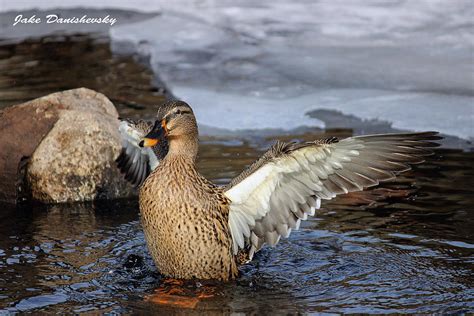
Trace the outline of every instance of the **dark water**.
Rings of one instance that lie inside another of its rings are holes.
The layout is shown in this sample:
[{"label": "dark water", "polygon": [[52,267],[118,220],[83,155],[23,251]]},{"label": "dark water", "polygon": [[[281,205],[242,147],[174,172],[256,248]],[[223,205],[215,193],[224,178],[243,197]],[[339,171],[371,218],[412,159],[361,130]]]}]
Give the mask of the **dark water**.
[{"label": "dark water", "polygon": [[[318,312],[404,312],[411,313],[472,311],[474,307],[474,219],[472,206],[474,201],[472,154],[440,150],[436,157],[397,180],[365,193],[337,199],[326,204],[320,212],[274,249],[264,249],[251,264],[241,267],[242,275],[236,282],[212,285],[215,297],[204,300],[193,310],[219,313],[242,312]],[[145,300],[162,282],[147,251],[139,222],[138,207],[134,201],[121,201],[116,203],[83,204],[15,209],[3,209],[0,228],[0,307],[8,311],[80,312],[91,311],[183,311],[178,308],[160,305]],[[259,151],[240,146],[205,144],[200,162],[201,170],[218,182],[225,181]],[[380,200],[371,207],[362,200],[367,194]]]},{"label": "dark water", "polygon": [[[140,313],[145,312],[229,314],[235,312],[255,314],[266,313],[326,312],[377,313],[453,313],[474,311],[474,153],[441,149],[424,164],[394,181],[362,193],[343,196],[323,205],[322,209],[287,240],[282,240],[275,249],[267,248],[261,251],[251,263],[241,268],[241,278],[226,284],[202,284],[194,282],[179,287],[165,286],[147,251],[139,221],[138,206],[135,201],[100,202],[85,204],[47,206],[0,207],[0,312],[34,312],[63,313],[98,312]],[[148,106],[163,99],[163,91],[152,87],[152,75],[132,58],[111,56],[106,40],[82,36],[41,39],[49,45],[39,45],[37,41],[1,47],[0,81],[3,106],[15,103],[54,91],[83,85],[103,91],[117,104],[122,115],[142,116],[152,112]],[[220,184],[225,183],[259,155],[271,143],[270,139],[241,140],[233,138],[219,139],[206,138],[202,140],[199,168],[207,177]],[[199,301],[193,309],[157,303],[171,289],[179,288],[190,302],[202,291],[212,292],[213,296]],[[78,59],[83,62],[81,67],[72,66],[78,79],[58,80],[64,65],[75,65]],[[287,135],[281,139],[309,139],[322,136],[315,134]],[[352,132],[347,130],[333,130],[326,133],[347,136]],[[96,58],[84,58],[88,54],[99,54]],[[368,204],[367,199],[376,199],[376,204]],[[32,66],[26,74],[24,64]]]},{"label": "dark water", "polygon": [[20,103],[55,92],[80,87],[86,87],[104,93],[116,106],[122,116],[127,117],[147,116],[156,110],[146,106],[159,104],[163,102],[168,92],[161,82],[156,82],[151,71],[144,65],[144,61],[138,61],[132,57],[112,55],[109,46],[109,39],[101,33],[97,34],[55,35],[37,39],[28,39],[20,43],[0,42],[0,108],[10,105]]}]

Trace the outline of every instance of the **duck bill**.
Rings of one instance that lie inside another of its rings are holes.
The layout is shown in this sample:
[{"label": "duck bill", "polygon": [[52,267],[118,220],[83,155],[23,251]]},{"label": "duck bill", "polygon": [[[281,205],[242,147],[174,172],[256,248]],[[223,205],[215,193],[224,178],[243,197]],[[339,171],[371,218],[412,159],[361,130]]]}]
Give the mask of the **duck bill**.
[{"label": "duck bill", "polygon": [[152,147],[158,144],[160,140],[162,140],[167,134],[166,123],[163,119],[161,122],[157,121],[150,132],[145,136],[139,144],[140,147]]},{"label": "duck bill", "polygon": [[157,139],[149,138],[145,138],[139,143],[140,147],[152,147],[158,144],[159,140]]}]

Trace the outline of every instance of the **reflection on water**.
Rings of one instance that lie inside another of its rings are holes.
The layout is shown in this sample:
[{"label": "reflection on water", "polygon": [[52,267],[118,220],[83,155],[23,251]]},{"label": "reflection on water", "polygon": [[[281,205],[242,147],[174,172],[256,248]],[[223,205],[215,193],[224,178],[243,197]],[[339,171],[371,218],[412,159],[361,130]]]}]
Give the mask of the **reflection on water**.
[{"label": "reflection on water", "polygon": [[[474,310],[474,182],[473,153],[444,150],[440,150],[429,161],[394,181],[365,192],[343,196],[323,205],[322,209],[287,240],[282,240],[275,250],[266,248],[258,254],[253,262],[241,268],[242,275],[237,281],[226,284],[209,284],[216,296],[199,302],[194,311],[212,314],[246,313],[345,312],[404,312],[408,313],[463,312]],[[146,248],[140,224],[137,201],[118,201],[105,204],[81,204],[48,206],[0,207],[0,314],[5,311],[19,311],[59,313],[100,312],[150,312],[183,313],[182,309],[155,304],[149,298],[163,282]],[[164,90],[152,88],[152,73],[131,58],[112,56],[106,39],[79,35],[32,40],[16,45],[0,45],[0,108],[58,90],[85,86],[103,92],[113,100],[122,116],[150,116],[155,110],[150,105],[162,102]],[[203,174],[217,183],[224,184],[260,155],[272,140],[263,138],[242,140],[228,137],[219,139],[207,137],[201,141],[199,168]],[[281,140],[311,140],[324,135],[314,133],[280,136]],[[350,130],[331,130],[327,134],[343,137],[352,135]],[[191,292],[203,288],[194,283],[185,288]]]},{"label": "reflection on water", "polygon": [[[252,263],[242,267],[242,276],[235,282],[213,285],[215,296],[198,303],[195,310],[215,313],[276,311],[283,312],[404,312],[411,313],[468,311],[473,309],[474,226],[474,189],[473,184],[474,168],[469,164],[474,154],[443,150],[427,162],[399,179],[367,192],[339,198],[326,204],[320,212],[274,249],[267,248],[260,252]],[[180,312],[176,308],[154,304],[146,299],[162,281],[146,248],[139,221],[137,204],[133,201],[119,201],[115,203],[50,206],[2,210],[0,229],[0,308],[9,311],[84,312],[91,311]],[[225,145],[210,142],[203,144],[199,168],[215,182],[225,182],[261,152],[260,148],[244,144]],[[368,206],[366,197],[379,199],[377,203]]]},{"label": "reflection on water", "polygon": [[146,106],[163,103],[165,95],[169,94],[163,84],[155,81],[152,73],[146,66],[136,62],[133,57],[113,56],[110,50],[108,38],[98,35],[84,35],[64,36],[56,35],[38,39],[30,39],[18,44],[0,43],[0,109],[6,106],[16,104],[59,91],[81,87],[86,87],[105,94],[117,107],[121,115],[125,117],[136,117],[153,113],[155,108]]}]

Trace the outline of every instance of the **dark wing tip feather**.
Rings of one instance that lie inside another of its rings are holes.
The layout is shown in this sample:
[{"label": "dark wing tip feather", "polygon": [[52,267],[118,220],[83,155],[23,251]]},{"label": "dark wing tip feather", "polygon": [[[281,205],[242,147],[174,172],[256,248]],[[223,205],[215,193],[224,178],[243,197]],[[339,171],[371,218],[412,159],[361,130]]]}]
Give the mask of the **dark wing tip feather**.
[{"label": "dark wing tip feather", "polygon": [[[139,187],[144,181],[151,171],[149,152],[144,152],[138,145],[139,138],[147,134],[153,126],[153,123],[147,121],[141,120],[121,119],[121,121],[126,123],[126,128],[122,129],[123,123],[121,123],[119,130],[122,141],[122,149],[119,156],[116,160],[117,166],[126,180],[130,182],[133,186]],[[157,155],[157,148],[152,148],[155,155]],[[162,155],[156,157],[159,159],[163,158],[165,153]],[[161,150],[159,154],[163,154]]]},{"label": "dark wing tip feather", "polygon": [[[136,187],[140,186],[143,182],[145,177],[150,173],[145,171],[150,169],[147,157],[143,156],[141,153],[136,150],[131,152],[132,153],[127,153],[127,148],[123,147],[119,155],[116,160],[117,167],[124,176],[126,180]],[[133,162],[136,156],[137,161]]]}]

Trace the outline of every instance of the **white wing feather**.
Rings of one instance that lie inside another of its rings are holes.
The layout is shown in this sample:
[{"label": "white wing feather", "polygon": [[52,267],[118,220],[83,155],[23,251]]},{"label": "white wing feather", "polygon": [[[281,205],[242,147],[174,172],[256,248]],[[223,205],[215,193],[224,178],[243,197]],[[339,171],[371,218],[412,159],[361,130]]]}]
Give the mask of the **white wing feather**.
[{"label": "white wing feather", "polygon": [[428,147],[434,147],[438,144],[428,141],[439,139],[433,131],[424,133],[373,135],[348,138],[338,142],[314,143],[298,147],[283,153],[278,153],[239,182],[225,191],[225,195],[230,199],[229,226],[233,242],[234,255],[249,242],[251,246],[250,257],[266,242],[272,245],[276,244],[281,236],[288,237],[292,230],[298,229],[301,221],[314,214],[316,209],[320,208],[322,199],[329,200],[340,194],[362,190],[363,188],[375,185],[382,181],[392,179],[397,173],[410,169],[409,164],[423,162],[422,156],[432,154]]}]

